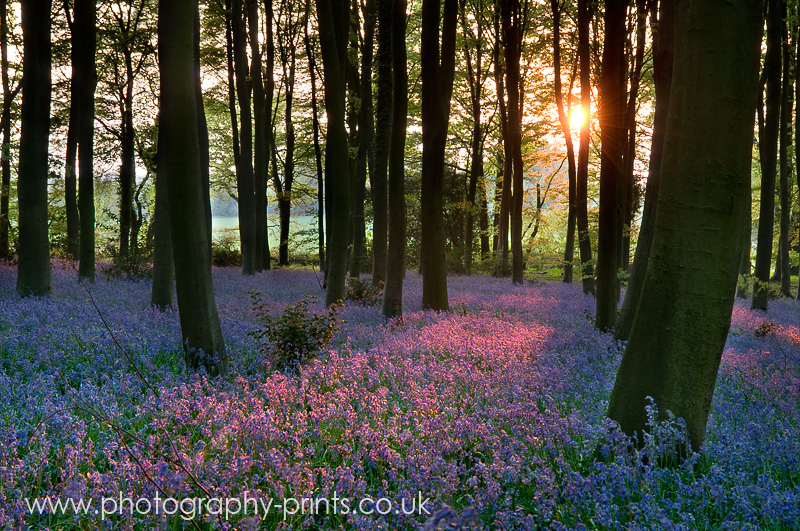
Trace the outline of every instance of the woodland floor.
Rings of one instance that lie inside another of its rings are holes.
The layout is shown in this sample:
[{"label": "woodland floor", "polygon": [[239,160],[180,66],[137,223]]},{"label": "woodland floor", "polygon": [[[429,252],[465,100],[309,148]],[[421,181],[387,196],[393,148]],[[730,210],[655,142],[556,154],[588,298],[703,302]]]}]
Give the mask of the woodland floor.
[{"label": "woodland floor", "polygon": [[[514,288],[509,280],[474,276],[448,278],[452,313],[420,312],[421,279],[410,271],[404,285],[405,319],[384,323],[378,307],[347,304],[338,316],[346,321],[325,353],[292,376],[271,372],[251,333],[257,321],[249,292],[258,291],[272,315],[308,294],[323,295],[313,271],[277,270],[246,277],[234,268],[214,269],[215,292],[231,364],[231,375],[213,380],[184,368],[177,313],[150,309],[150,282],[100,278],[90,287],[96,310],[70,265],[55,262],[53,295],[47,299],[19,299],[15,293],[15,268],[0,265],[0,529],[480,529],[797,529],[800,525],[800,302],[773,300],[768,313],[749,311],[747,301],[737,301],[718,379],[706,443],[701,452],[679,465],[670,450],[681,436],[679,422],[658,423],[639,453],[603,419],[623,347],[592,327],[593,299],[582,295],[580,286],[543,281]],[[273,501],[272,510],[233,514],[231,500],[242,500],[246,493]],[[88,511],[29,510],[49,496],[50,502],[92,503]],[[335,492],[341,502],[335,514],[317,503],[317,511],[300,510],[303,497],[332,500]],[[117,505],[121,493],[139,505],[111,515],[110,498]],[[178,499],[224,499],[225,506],[185,502],[175,515]],[[101,320],[101,315],[127,354],[123,355]],[[154,503],[156,496],[176,498],[172,505]],[[410,509],[414,498],[416,514],[406,516],[400,508]]]}]

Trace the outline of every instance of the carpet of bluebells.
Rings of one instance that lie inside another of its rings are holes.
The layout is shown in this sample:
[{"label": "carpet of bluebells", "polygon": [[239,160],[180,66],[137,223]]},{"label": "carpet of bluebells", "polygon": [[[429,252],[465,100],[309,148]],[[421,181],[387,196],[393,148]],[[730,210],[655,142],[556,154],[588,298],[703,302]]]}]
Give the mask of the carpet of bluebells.
[{"label": "carpet of bluebells", "polygon": [[[215,293],[232,366],[229,377],[213,379],[184,368],[177,313],[149,308],[150,282],[100,278],[89,287],[97,310],[70,265],[54,262],[52,297],[20,299],[15,293],[16,270],[0,265],[0,529],[591,529],[796,529],[800,527],[800,307],[797,301],[771,300],[769,313],[749,311],[746,301],[737,301],[719,375],[705,447],[684,461],[670,460],[669,447],[680,434],[680,421],[658,423],[652,406],[653,432],[638,451],[603,418],[623,347],[592,327],[593,298],[582,295],[580,286],[541,282],[514,287],[508,278],[450,277],[450,313],[420,312],[421,279],[410,271],[405,282],[405,319],[385,322],[378,307],[347,304],[338,315],[345,321],[329,348],[294,374],[275,373],[250,334],[258,320],[248,292],[260,292],[266,310],[279,314],[285,305],[310,294],[325,298],[312,271],[277,270],[246,277],[234,268],[214,270]],[[314,510],[224,515],[210,506],[192,520],[164,504],[146,513],[102,515],[95,512],[102,497],[118,498],[120,491],[131,498],[242,498],[246,492],[263,499],[345,497],[356,501],[369,498],[362,514]],[[91,511],[28,510],[33,499],[94,500]],[[412,515],[373,503],[377,499],[427,501]]]}]

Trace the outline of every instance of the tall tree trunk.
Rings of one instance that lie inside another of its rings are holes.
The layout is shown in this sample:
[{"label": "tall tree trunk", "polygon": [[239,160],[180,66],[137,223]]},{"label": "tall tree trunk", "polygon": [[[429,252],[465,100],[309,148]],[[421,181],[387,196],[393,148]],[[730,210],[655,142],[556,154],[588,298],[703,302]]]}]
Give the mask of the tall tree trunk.
[{"label": "tall tree trunk", "polygon": [[493,48],[494,78],[498,100],[501,138],[503,146],[497,185],[499,193],[499,208],[495,197],[495,210],[500,212],[495,224],[497,228],[495,251],[495,267],[494,276],[499,277],[507,276],[508,271],[508,255],[509,225],[512,196],[511,192],[512,168],[512,159],[508,139],[508,115],[506,102],[505,75],[505,66],[502,61],[500,51],[502,44],[502,36],[500,26],[502,0],[495,0],[493,25],[494,25],[495,42]]},{"label": "tall tree trunk", "polygon": [[[73,260],[78,257],[80,243],[79,238],[79,216],[77,200],[77,172],[76,165],[77,159],[78,133],[80,110],[78,99],[80,83],[76,76],[76,71],[73,65],[70,86],[70,99],[69,122],[66,141],[64,195],[67,227],[67,253]],[[76,42],[78,38],[73,18],[67,3],[65,3],[65,11],[72,41],[71,50],[71,64],[75,65],[76,59]]]},{"label": "tall tree trunk", "polygon": [[135,182],[135,159],[133,113],[133,66],[132,51],[127,46],[123,51],[125,59],[126,81],[124,92],[120,98],[121,123],[120,136],[121,145],[120,156],[120,202],[119,206],[120,216],[120,234],[119,255],[123,260],[131,254],[130,243],[130,234],[133,217],[133,198]]},{"label": "tall tree trunk", "polygon": [[9,206],[11,171],[11,156],[10,152],[11,142],[11,111],[13,100],[20,89],[20,84],[12,89],[9,76],[8,45],[8,36],[9,30],[8,23],[7,0],[0,0],[0,70],[2,70],[2,86],[3,90],[2,117],[0,121],[0,130],[2,134],[2,151],[0,155],[1,162],[0,195],[0,259],[6,259],[10,257],[9,240]]},{"label": "tall tree trunk", "polygon": [[721,357],[729,328],[741,250],[741,231],[750,171],[754,111],[756,102],[761,17],[759,3],[746,0],[694,2],[679,0],[675,8],[677,16],[673,87],[661,168],[661,183],[652,252],[639,307],[610,399],[608,415],[628,434],[638,433],[640,444],[646,425],[647,396],[654,399],[663,418],[668,410],[685,420],[692,451],[698,451],[702,444]]},{"label": "tall tree trunk", "polygon": [[524,264],[522,246],[522,213],[524,190],[524,169],[521,150],[521,108],[520,95],[521,91],[520,68],[521,49],[524,30],[519,0],[505,0],[503,4],[502,12],[503,24],[503,38],[505,47],[506,91],[508,103],[508,126],[506,140],[509,146],[513,172],[512,184],[513,185],[511,212],[512,280],[514,284],[523,284]]},{"label": "tall tree trunk", "polygon": [[21,122],[18,183],[19,231],[17,291],[22,296],[45,296],[51,292],[51,272],[48,229],[47,194],[48,164],[48,141],[50,120],[51,84],[50,0],[42,0],[36,3],[23,1],[21,10],[24,52],[23,63]]},{"label": "tall tree trunk", "polygon": [[[269,254],[267,234],[267,183],[269,170],[268,163],[270,145],[267,136],[268,124],[269,120],[268,115],[270,108],[266,106],[265,90],[263,82],[261,51],[259,40],[260,23],[258,9],[258,0],[248,0],[247,6],[248,14],[249,41],[251,53],[250,79],[252,84],[254,135],[254,234],[255,271],[263,271],[268,260],[265,255]],[[267,20],[268,34],[273,33],[271,28],[272,22],[270,13],[267,13]]]},{"label": "tall tree trunk", "polygon": [[200,153],[200,174],[203,196],[203,203],[205,218],[205,225],[208,235],[208,246],[209,260],[211,255],[212,229],[212,218],[210,194],[210,155],[209,132],[204,108],[202,86],[202,79],[200,55],[200,37],[201,28],[199,10],[199,5],[195,5],[193,16],[193,76],[195,91],[195,98],[198,126]]},{"label": "tall tree trunk", "polygon": [[249,70],[246,51],[247,35],[243,14],[242,0],[232,0],[230,13],[232,28],[234,69],[236,90],[241,126],[239,134],[240,147],[237,171],[237,188],[242,259],[242,272],[246,275],[255,274],[255,188],[254,184],[251,97],[248,76]]},{"label": "tall tree trunk", "polygon": [[[263,92],[264,110],[264,146],[266,159],[264,168],[263,184],[260,180],[261,176],[256,175],[256,195],[255,208],[256,238],[263,238],[263,250],[260,255],[262,261],[260,270],[271,270],[271,253],[269,243],[268,197],[269,163],[269,157],[273,150],[275,142],[271,116],[275,89],[274,74],[275,47],[273,26],[274,22],[274,14],[271,0],[264,0],[264,8],[266,19],[266,71],[264,75],[264,88]],[[315,81],[312,74],[312,103],[314,115],[316,121],[316,92]],[[306,0],[306,29],[308,24],[309,8],[310,0]],[[309,57],[309,63],[313,59]],[[315,144],[317,151],[319,146]]]},{"label": "tall tree trunk", "polygon": [[80,116],[78,120],[78,160],[79,182],[78,203],[80,224],[79,267],[79,277],[93,281],[95,277],[95,216],[94,193],[94,135],[96,72],[96,0],[76,0],[74,6],[74,25],[77,36],[74,67],[80,87],[78,101]]},{"label": "tall tree trunk", "polygon": [[392,49],[391,30],[393,1],[389,0],[377,0],[377,28],[376,81],[375,119],[380,126],[376,128],[374,142],[375,148],[373,162],[370,173],[370,179],[373,208],[373,254],[372,283],[377,286],[386,281],[388,220],[387,187],[387,171],[391,127],[392,107]]},{"label": "tall tree trunk", "polygon": [[563,265],[563,282],[570,284],[573,280],[574,239],[576,227],[577,195],[577,189],[576,164],[569,118],[565,112],[562,92],[561,69],[560,23],[561,13],[561,8],[558,0],[551,0],[551,9],[553,16],[553,51],[555,86],[555,97],[559,119],[566,144],[568,168],[568,196],[569,200],[568,213],[568,223]]},{"label": "tall tree trunk", "polygon": [[[794,138],[795,142],[795,161],[797,192],[798,220],[800,224],[800,82],[795,82],[795,134]],[[795,44],[795,73],[800,67],[800,61],[797,56],[800,56],[800,24],[796,24],[794,29],[796,33]],[[798,268],[798,282],[796,295],[796,299],[800,300],[800,265]],[[800,256],[800,233],[796,245],[796,250]],[[800,81],[800,75],[795,77]]]},{"label": "tall tree trunk", "polygon": [[193,19],[185,15],[196,9],[197,0],[161,0],[159,4],[158,23],[158,38],[161,100],[160,131],[163,136],[162,145],[165,149],[159,155],[159,162],[168,178],[170,222],[174,259],[178,306],[187,366],[196,368],[202,363],[211,375],[226,374],[228,362],[212,287],[210,256],[207,251],[209,235],[205,226],[205,212],[201,179],[199,131],[193,71]]},{"label": "tall tree trunk", "polygon": [[591,119],[591,76],[589,34],[589,27],[592,16],[592,8],[589,0],[578,0],[578,51],[580,71],[581,99],[581,105],[584,115],[584,120],[580,130],[580,141],[576,174],[576,220],[581,267],[582,288],[584,294],[594,293],[594,285],[591,240],[588,223],[588,199],[587,195],[588,181],[589,142]]},{"label": "tall tree trunk", "polygon": [[625,90],[621,82],[625,64],[624,60],[625,26],[627,0],[610,0],[606,3],[604,16],[605,32],[603,51],[599,114],[601,131],[601,145],[600,212],[599,221],[596,312],[595,324],[599,330],[609,330],[614,327],[616,319],[618,284],[617,270],[618,266],[618,229],[619,213],[617,209],[618,188],[622,173],[622,147],[624,131]]},{"label": "tall tree trunk", "polygon": [[165,171],[162,155],[165,149],[161,122],[159,118],[159,128],[155,190],[154,228],[153,279],[151,291],[151,305],[161,309],[171,308],[175,305],[173,299],[174,285],[174,270],[173,253],[169,214],[169,204],[167,184],[168,176]]},{"label": "tall tree trunk", "polygon": [[760,208],[755,266],[755,277],[751,309],[767,310],[769,294],[769,281],[772,258],[773,230],[775,201],[775,185],[780,115],[781,81],[781,21],[780,0],[768,0],[766,4],[767,29],[766,34],[766,53],[763,67],[766,80],[766,106],[763,136],[759,136],[762,175]]},{"label": "tall tree trunk", "polygon": [[664,136],[670,100],[670,90],[673,67],[673,52],[675,32],[675,2],[663,0],[659,3],[658,21],[655,26],[654,47],[654,70],[653,74],[656,94],[655,113],[649,164],[649,172],[645,192],[645,200],[641,226],[630,277],[622,307],[615,329],[615,338],[619,340],[627,340],[636,313],[647,268],[649,263],[661,177],[661,164],[664,146]]},{"label": "tall tree trunk", "polygon": [[344,293],[347,264],[350,193],[348,144],[345,126],[345,75],[347,67],[347,49],[349,25],[349,12],[347,0],[316,0],[321,51],[323,60],[325,104],[328,121],[325,162],[326,211],[328,215],[328,240],[326,276],[326,304],[330,305],[344,299]]},{"label": "tall tree trunk", "polygon": [[629,78],[630,89],[627,106],[625,113],[626,128],[623,155],[624,189],[624,199],[622,225],[622,244],[620,250],[620,257],[619,268],[627,273],[630,269],[630,257],[631,235],[636,206],[636,197],[634,167],[636,155],[636,134],[637,130],[636,115],[642,68],[644,61],[648,8],[648,0],[636,0],[636,46]]},{"label": "tall tree trunk", "polygon": [[788,26],[786,17],[787,13],[786,3],[782,3],[781,27],[783,58],[783,83],[781,91],[780,132],[780,179],[779,183],[780,215],[778,257],[777,261],[780,272],[780,292],[782,297],[791,297],[791,274],[789,256],[789,238],[791,209],[790,204],[790,190],[789,183],[791,171],[789,159],[789,146],[791,142],[791,113],[793,105],[793,89],[792,48],[790,47]]},{"label": "tall tree trunk", "polygon": [[324,186],[319,126],[316,75],[316,60],[312,48],[308,30],[310,14],[310,0],[306,0],[306,23],[304,29],[304,41],[308,63],[311,92],[312,122],[314,152],[315,154],[317,189],[317,219],[319,263],[320,270],[325,270],[326,266],[325,252],[324,205]]},{"label": "tall tree trunk", "polygon": [[423,278],[422,308],[443,311],[449,310],[446,271],[444,216],[444,160],[455,66],[455,43],[458,8],[458,0],[444,0],[444,10],[440,12],[441,4],[440,0],[422,0],[421,50],[421,77],[422,87],[421,110],[422,131],[421,208],[421,262]]},{"label": "tall tree trunk", "polygon": [[388,249],[385,286],[382,312],[385,317],[389,318],[402,315],[403,283],[405,272],[406,238],[406,209],[404,184],[405,150],[408,98],[408,82],[405,33],[406,29],[406,0],[394,0],[391,4],[391,11],[388,16],[389,19],[392,69],[392,91],[393,95],[389,154],[388,237]]},{"label": "tall tree trunk", "polygon": [[372,68],[375,26],[376,22],[375,0],[367,0],[363,5],[364,33],[363,42],[361,48],[361,72],[359,94],[360,103],[358,117],[358,146],[356,158],[355,179],[355,187],[353,191],[353,209],[352,213],[353,237],[353,253],[350,271],[350,276],[356,278],[360,276],[365,258],[365,218],[364,209],[368,154],[373,141],[374,124],[372,98]]}]

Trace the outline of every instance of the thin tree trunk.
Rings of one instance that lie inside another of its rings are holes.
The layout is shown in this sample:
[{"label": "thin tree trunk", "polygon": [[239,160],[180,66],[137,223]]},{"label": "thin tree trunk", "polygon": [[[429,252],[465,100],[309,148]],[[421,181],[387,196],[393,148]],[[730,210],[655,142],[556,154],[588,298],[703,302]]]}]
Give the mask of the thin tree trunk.
[{"label": "thin tree trunk", "polygon": [[780,116],[781,80],[781,37],[780,0],[768,0],[767,7],[766,53],[764,61],[764,72],[766,79],[766,108],[764,124],[764,133],[759,139],[762,172],[761,195],[755,268],[755,277],[751,309],[767,310],[769,294],[769,281],[772,258],[773,230],[775,201],[775,181],[776,173]]},{"label": "thin tree trunk", "polygon": [[[274,20],[274,14],[271,0],[264,0],[264,8],[266,19],[266,69],[264,81],[264,147],[267,160],[265,163],[263,184],[259,181],[260,177],[256,176],[256,210],[255,214],[256,230],[256,237],[263,237],[263,250],[261,256],[262,261],[260,270],[271,270],[271,253],[269,243],[269,230],[267,189],[269,177],[269,156],[273,152],[275,143],[271,117],[275,87],[274,76],[275,45],[273,28]],[[316,92],[315,81],[312,74],[312,103],[314,107],[314,119],[316,120]],[[310,0],[306,0],[306,17],[308,17]],[[313,60],[309,54],[309,62]]]},{"label": "thin tree trunk", "polygon": [[780,272],[780,294],[784,297],[791,297],[791,275],[789,257],[789,243],[790,217],[791,213],[789,183],[791,170],[789,160],[789,146],[791,142],[791,112],[793,105],[793,99],[792,50],[790,46],[788,26],[786,19],[787,12],[786,4],[782,2],[782,28],[781,26],[783,57],[783,83],[781,93],[780,131],[780,178],[779,185],[780,213],[779,238],[777,268]]},{"label": "thin tree trunk", "polygon": [[[70,99],[69,122],[66,143],[64,192],[67,229],[67,253],[73,260],[78,257],[80,243],[79,238],[79,216],[77,200],[77,171],[76,167],[77,157],[78,133],[80,110],[78,95],[80,87],[80,82],[76,77],[76,72],[73,67],[70,85]],[[76,61],[76,42],[78,38],[72,14],[70,12],[68,3],[65,2],[64,8],[72,40],[71,51],[71,64],[74,65]]]},{"label": "thin tree trunk", "polygon": [[617,275],[618,261],[618,188],[622,173],[622,146],[624,130],[625,90],[621,82],[621,73],[625,67],[624,57],[625,27],[627,0],[608,0],[604,14],[605,32],[602,65],[602,78],[600,94],[601,160],[599,233],[598,238],[597,290],[595,325],[601,330],[611,330],[615,324],[617,312],[618,279]]},{"label": "thin tree trunk", "polygon": [[96,72],[96,0],[76,0],[74,6],[74,23],[78,39],[76,43],[76,54],[74,66],[80,86],[78,104],[80,108],[80,115],[78,129],[78,158],[79,184],[78,201],[80,225],[79,266],[79,277],[93,281],[95,277],[95,216],[94,193],[94,135]]},{"label": "thin tree trunk", "polygon": [[[266,215],[267,203],[267,184],[269,169],[269,141],[267,137],[268,123],[268,115],[270,107],[266,105],[265,91],[262,74],[261,48],[258,37],[260,28],[258,8],[258,0],[248,0],[247,8],[248,14],[249,41],[251,53],[250,77],[252,86],[254,129],[254,251],[255,271],[263,271],[268,260],[265,255],[269,254],[267,235],[267,219]],[[268,34],[272,32],[271,27],[272,21],[269,12],[267,18]]]},{"label": "thin tree trunk", "polygon": [[561,57],[560,28],[561,8],[558,0],[551,0],[551,9],[553,16],[553,50],[555,85],[555,97],[559,119],[566,144],[568,168],[568,222],[563,264],[563,282],[570,284],[573,280],[573,274],[574,240],[576,227],[577,193],[576,163],[569,119],[565,111],[562,92],[561,71]]},{"label": "thin tree trunk", "polygon": [[121,110],[121,130],[120,137],[121,143],[120,158],[120,201],[119,205],[120,219],[120,235],[119,254],[120,258],[125,259],[131,254],[130,243],[130,234],[133,215],[133,197],[135,182],[135,161],[134,138],[133,111],[133,63],[131,50],[127,48],[122,51],[125,57],[126,79],[126,86],[125,91],[120,100]]},{"label": "thin tree trunk", "polygon": [[377,0],[377,24],[376,85],[375,118],[380,127],[375,128],[374,149],[374,158],[370,173],[370,178],[373,207],[373,255],[372,284],[378,286],[386,281],[388,233],[387,174],[392,112],[392,49],[391,30],[393,1],[389,0]]},{"label": "thin tree trunk", "polygon": [[9,206],[11,171],[11,109],[13,101],[21,87],[18,85],[12,89],[9,77],[8,44],[8,35],[7,0],[0,0],[0,70],[2,70],[2,79],[3,97],[2,118],[0,118],[0,129],[2,133],[1,171],[2,175],[0,179],[0,259],[8,259],[10,254],[9,243]]},{"label": "thin tree trunk", "polygon": [[320,41],[324,71],[325,104],[328,121],[325,162],[326,210],[329,216],[326,279],[326,304],[331,305],[344,299],[344,293],[347,262],[350,197],[349,160],[347,134],[345,128],[345,75],[347,67],[347,49],[349,25],[349,8],[347,0],[316,0]]},{"label": "thin tree trunk", "polygon": [[179,315],[187,366],[196,368],[202,363],[211,375],[226,374],[228,363],[212,286],[210,256],[207,252],[209,235],[205,227],[205,214],[201,176],[199,135],[186,133],[199,131],[193,71],[193,20],[185,15],[196,9],[197,0],[161,0],[159,4],[158,31],[161,101],[161,116],[160,129],[164,151],[159,154],[159,162],[168,178],[170,222],[173,247]]},{"label": "thin tree trunk", "polygon": [[51,83],[50,0],[42,0],[37,3],[23,2],[21,12],[24,50],[23,63],[21,123],[18,183],[19,229],[17,292],[22,296],[45,296],[50,294],[52,286],[48,230],[47,193],[48,165],[48,141],[50,121]]},{"label": "thin tree trunk", "polygon": [[589,232],[588,219],[588,199],[587,195],[588,181],[589,142],[591,118],[591,68],[590,64],[589,27],[592,16],[592,8],[589,0],[578,0],[578,51],[580,71],[581,97],[581,105],[584,115],[584,121],[580,130],[580,141],[576,174],[576,222],[581,265],[582,288],[584,294],[594,293],[594,285],[591,240]]},{"label": "thin tree trunk", "polygon": [[503,147],[500,174],[497,185],[500,192],[499,212],[495,250],[495,277],[502,277],[508,275],[508,256],[509,224],[511,208],[512,192],[511,184],[512,178],[512,159],[508,139],[508,115],[506,102],[505,75],[505,70],[500,53],[502,38],[500,26],[501,11],[500,0],[495,0],[494,26],[495,40],[493,51],[494,75],[499,107],[500,130]]},{"label": "thin tree trunk", "polygon": [[650,257],[659,191],[662,159],[664,147],[664,136],[670,100],[670,89],[672,77],[675,24],[675,2],[663,0],[659,3],[659,11],[654,40],[654,79],[656,95],[655,112],[649,166],[649,172],[645,192],[645,200],[641,226],[628,285],[620,314],[615,327],[615,338],[619,340],[627,340],[633,323]]},{"label": "thin tree trunk", "polygon": [[402,315],[403,283],[405,271],[406,237],[406,208],[404,182],[405,148],[408,102],[408,82],[405,33],[406,29],[406,0],[394,0],[389,16],[392,69],[392,91],[393,95],[389,155],[388,234],[388,247],[385,288],[382,312],[385,317],[389,318]]},{"label": "thin tree trunk", "polygon": [[455,47],[458,7],[458,0],[445,0],[442,13],[440,0],[422,0],[421,65],[422,94],[421,103],[422,143],[423,147],[421,177],[421,263],[423,275],[422,308],[446,312],[449,308],[447,289],[444,218],[444,163],[455,63]]},{"label": "thin tree trunk", "polygon": [[306,19],[304,39],[309,71],[311,91],[312,123],[314,152],[315,156],[317,188],[317,215],[318,237],[319,266],[321,271],[326,270],[325,249],[325,240],[324,217],[325,213],[324,200],[324,185],[320,141],[316,76],[316,60],[312,48],[308,31],[310,7],[310,0],[306,0]]},{"label": "thin tree trunk", "polygon": [[251,100],[250,88],[248,81],[248,67],[246,50],[247,36],[243,14],[242,0],[232,0],[231,8],[234,69],[236,89],[241,126],[239,138],[240,142],[239,163],[237,170],[237,188],[242,259],[242,272],[246,275],[255,274],[255,189],[254,185]]},{"label": "thin tree trunk", "polygon": [[503,20],[503,38],[505,47],[506,91],[508,102],[508,126],[506,139],[509,146],[513,172],[512,184],[513,185],[511,212],[512,280],[514,284],[523,284],[524,265],[522,245],[522,213],[524,190],[524,169],[521,150],[521,107],[520,94],[521,90],[520,69],[520,61],[523,31],[519,0],[508,0],[503,2],[502,16]]},{"label": "thin tree trunk", "polygon": [[201,64],[200,59],[200,36],[201,28],[199,10],[199,5],[195,5],[193,16],[193,76],[195,91],[195,99],[197,111],[199,145],[200,149],[200,174],[203,196],[203,203],[205,218],[205,224],[208,235],[208,246],[209,260],[211,256],[212,228],[212,218],[210,194],[210,155],[209,134],[203,100]]},{"label": "thin tree trunk", "polygon": [[667,417],[668,411],[685,421],[691,448],[677,448],[685,452],[701,450],[721,357],[729,328],[741,250],[741,229],[750,172],[754,112],[756,102],[761,24],[760,4],[748,0],[695,2],[678,0],[675,10],[677,16],[673,87],[661,168],[661,185],[651,257],[637,314],[611,396],[608,414],[628,434],[638,434],[641,445],[647,425],[646,407],[651,396],[659,408],[659,420]]}]

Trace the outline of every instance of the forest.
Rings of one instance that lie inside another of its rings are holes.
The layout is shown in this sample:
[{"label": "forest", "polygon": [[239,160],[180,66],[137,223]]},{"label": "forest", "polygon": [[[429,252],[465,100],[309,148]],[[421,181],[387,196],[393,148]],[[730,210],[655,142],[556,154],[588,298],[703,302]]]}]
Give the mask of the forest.
[{"label": "forest", "polygon": [[800,3],[796,0],[175,0],[0,0],[0,69],[2,76],[0,219],[0,530],[268,530],[797,529],[800,525],[800,82]]}]

